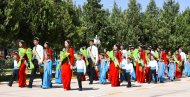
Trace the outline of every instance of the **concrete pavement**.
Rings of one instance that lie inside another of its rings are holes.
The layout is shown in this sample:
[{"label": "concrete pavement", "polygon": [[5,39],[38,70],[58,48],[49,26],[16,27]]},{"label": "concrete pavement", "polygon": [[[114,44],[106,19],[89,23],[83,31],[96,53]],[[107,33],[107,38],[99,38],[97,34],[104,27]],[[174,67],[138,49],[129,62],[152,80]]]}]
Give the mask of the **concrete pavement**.
[{"label": "concrete pavement", "polygon": [[53,88],[49,89],[42,89],[40,88],[41,84],[41,81],[39,80],[35,80],[34,85],[35,86],[31,89],[25,88],[19,88],[17,83],[15,83],[14,82],[13,87],[8,87],[6,83],[1,83],[0,86],[0,97],[128,97],[126,96],[131,97],[190,97],[190,78],[186,78],[188,77],[185,78],[177,79],[177,81],[170,82],[154,84],[154,83],[149,84],[145,83],[141,84],[134,82],[132,82],[133,87],[129,88],[126,88],[127,83],[126,82],[122,83],[120,87],[111,87],[111,85],[110,84],[102,85],[97,83],[99,82],[93,82],[96,84],[91,85],[87,84],[89,83],[88,81],[84,81],[83,84],[83,91],[78,91],[78,84],[76,79],[72,79],[71,88],[73,89],[69,91],[65,91],[62,89],[62,85],[57,84],[53,84]]}]

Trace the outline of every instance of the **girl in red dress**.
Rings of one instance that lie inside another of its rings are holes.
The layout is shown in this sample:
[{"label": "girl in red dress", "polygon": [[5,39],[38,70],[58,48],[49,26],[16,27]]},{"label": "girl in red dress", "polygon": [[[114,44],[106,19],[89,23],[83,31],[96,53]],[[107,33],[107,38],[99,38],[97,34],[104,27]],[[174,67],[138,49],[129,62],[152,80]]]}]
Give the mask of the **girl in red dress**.
[{"label": "girl in red dress", "polygon": [[142,60],[142,63],[139,64],[139,81],[140,83],[144,83],[145,81],[145,68],[146,64],[147,64],[145,51],[143,50],[141,44],[138,48],[139,52],[140,60]]},{"label": "girl in red dress", "polygon": [[51,48],[49,46],[49,42],[45,42],[44,45],[45,50],[46,54],[47,54],[51,55],[49,57],[50,60],[53,60],[52,54],[53,52]]},{"label": "girl in red dress", "polygon": [[[182,77],[181,76],[181,72],[179,68],[179,65],[180,64],[176,63],[176,73],[175,77],[178,78]],[[176,60],[180,62],[179,63],[181,62],[181,57],[178,51],[176,51],[175,57],[178,59]]]},{"label": "girl in red dress", "polygon": [[64,90],[70,90],[71,89],[70,86],[72,74],[72,69],[71,71],[72,66],[74,63],[74,52],[73,48],[70,47],[70,41],[68,40],[66,40],[64,44],[65,45],[65,49],[64,50],[69,53],[69,56],[64,60],[63,60],[61,68],[62,74],[62,81]]},{"label": "girl in red dress", "polygon": [[[113,60],[110,60],[110,72],[109,70],[110,74],[109,72],[110,76],[111,86],[113,87],[120,86],[119,75],[119,66],[115,66],[115,64]],[[118,62],[121,63],[122,59],[122,55],[121,51],[118,50],[118,46],[116,43],[113,47],[113,52],[116,59],[117,57]]]},{"label": "girl in red dress", "polygon": [[[18,80],[19,84],[19,87],[23,88],[21,87],[26,87],[26,73],[25,72],[26,68],[26,64],[25,64],[27,60],[27,58],[26,53],[23,58],[21,60],[21,64],[19,68],[19,82]],[[19,43],[19,47],[25,49],[26,51],[26,45],[24,41],[22,40],[20,40]],[[19,57],[21,58],[20,55]]]}]

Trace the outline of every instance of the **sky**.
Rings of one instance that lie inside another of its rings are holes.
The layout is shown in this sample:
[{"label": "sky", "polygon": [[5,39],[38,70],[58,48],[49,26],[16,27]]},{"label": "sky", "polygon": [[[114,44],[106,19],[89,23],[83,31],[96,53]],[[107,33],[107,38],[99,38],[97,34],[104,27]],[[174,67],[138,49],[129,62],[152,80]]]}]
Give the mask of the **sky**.
[{"label": "sky", "polygon": [[[129,0],[105,0],[101,0],[102,5],[103,3],[103,8],[107,8],[105,9],[109,8],[107,9],[112,10],[114,2],[115,1],[116,1],[117,5],[120,7],[121,7],[122,10],[125,10],[128,6]],[[190,0],[176,0],[174,1],[179,2],[180,6],[180,10],[181,12],[185,10],[185,8],[190,7]],[[142,10],[143,11],[147,10],[146,9],[146,5],[147,6],[150,0],[137,0],[137,2],[141,4]],[[88,0],[73,0],[74,2],[74,4],[78,5],[82,5]],[[162,8],[163,5],[165,0],[155,0],[158,7],[161,8]]]}]

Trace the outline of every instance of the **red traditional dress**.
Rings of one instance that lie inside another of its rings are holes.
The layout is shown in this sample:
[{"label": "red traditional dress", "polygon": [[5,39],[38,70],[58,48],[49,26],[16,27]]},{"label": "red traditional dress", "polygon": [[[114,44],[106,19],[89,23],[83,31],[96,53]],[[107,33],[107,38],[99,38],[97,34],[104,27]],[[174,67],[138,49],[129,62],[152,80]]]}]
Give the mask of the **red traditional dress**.
[{"label": "red traditional dress", "polygon": [[[140,83],[144,83],[145,81],[145,71],[144,73],[145,69],[142,65],[142,63],[139,67],[139,78],[140,76],[139,81]],[[144,51],[142,50],[140,53],[140,58],[145,66],[146,63],[147,65],[146,56],[146,55]]]},{"label": "red traditional dress", "polygon": [[[25,73],[26,68],[25,59],[27,61],[28,60],[26,54],[25,55],[22,60],[21,64],[19,68],[19,77],[18,81],[19,83],[19,87],[26,87],[26,71]],[[24,49],[26,49],[25,47]],[[19,57],[20,59],[20,56]]]},{"label": "red traditional dress", "polygon": [[65,59],[62,63],[61,69],[62,73],[62,78],[63,88],[66,90],[70,90],[71,89],[70,86],[72,74],[71,65],[75,64],[74,63],[74,52],[73,48],[69,48],[67,51],[69,54],[68,58]]},{"label": "red traditional dress", "polygon": [[[85,75],[83,73],[82,77],[82,81],[86,81]],[[82,56],[82,58],[85,62],[86,65],[86,61],[84,56]]]},{"label": "red traditional dress", "polygon": [[46,49],[46,53],[50,55],[49,58],[49,59],[53,60],[53,55],[52,57],[53,53],[52,49],[48,48]]},{"label": "red traditional dress", "polygon": [[[120,86],[119,77],[119,66],[116,67],[113,61],[111,59],[110,64],[110,72],[109,70],[110,74],[109,72],[111,84],[112,87],[119,86]],[[121,51],[117,51],[113,53],[116,53],[114,54],[120,64],[121,60],[122,62],[122,55]]]},{"label": "red traditional dress", "polygon": [[[177,62],[176,65],[176,73],[175,77],[177,78],[181,78],[181,72],[179,68],[179,64]],[[179,62],[180,63],[182,59],[181,58],[180,54],[177,54],[176,57]]]}]

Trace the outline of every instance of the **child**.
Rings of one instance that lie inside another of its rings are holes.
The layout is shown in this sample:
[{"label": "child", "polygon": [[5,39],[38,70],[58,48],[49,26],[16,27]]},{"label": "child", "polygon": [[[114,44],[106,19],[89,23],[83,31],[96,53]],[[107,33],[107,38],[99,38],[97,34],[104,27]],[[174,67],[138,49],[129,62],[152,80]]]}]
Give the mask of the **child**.
[{"label": "child", "polygon": [[100,84],[105,84],[106,82],[106,73],[108,69],[108,68],[107,64],[108,66],[107,61],[104,54],[102,53],[100,57],[99,70],[99,74],[100,76],[99,80]]},{"label": "child", "polygon": [[77,78],[79,87],[79,91],[82,91],[82,79],[83,73],[85,76],[86,71],[86,67],[85,62],[82,58],[82,54],[80,53],[78,53],[78,60],[76,62],[77,74]]},{"label": "child", "polygon": [[131,75],[134,69],[133,68],[133,64],[131,62],[131,58],[129,56],[127,59],[127,64],[125,65],[126,73],[126,79],[128,83],[127,87],[131,87]]},{"label": "child", "polygon": [[151,57],[151,60],[149,62],[148,67],[150,67],[149,81],[149,83],[148,81],[149,85],[152,80],[152,74],[154,77],[155,83],[157,83],[157,79],[156,74],[158,71],[158,64],[153,55],[149,56]]},{"label": "child", "polygon": [[51,80],[52,78],[52,61],[48,58],[50,58],[50,55],[49,54],[45,54],[44,66],[44,70],[43,81],[42,88],[45,89],[53,87],[52,86]]},{"label": "child", "polygon": [[19,77],[18,72],[19,74],[19,69],[17,63],[18,65],[18,59],[19,61],[18,54],[16,53],[13,55],[14,63],[13,62],[14,66],[12,77],[8,84],[8,86],[12,87],[13,82],[16,78],[17,77],[18,78]]},{"label": "child", "polygon": [[158,63],[158,77],[160,81],[160,83],[164,83],[164,79],[165,81],[164,77],[164,73],[166,66],[165,68],[165,64],[163,59],[162,57]]},{"label": "child", "polygon": [[185,72],[186,76],[190,77],[190,56],[188,56],[188,59],[185,63]]},{"label": "child", "polygon": [[[61,69],[56,68],[55,76],[55,78],[54,82],[57,84],[62,84],[61,73]],[[59,56],[57,56],[57,60],[56,58],[55,63],[56,67],[59,65]]]},{"label": "child", "polygon": [[121,68],[120,79],[121,82],[126,80],[126,71],[125,66],[127,63],[126,56],[123,56],[121,64]]},{"label": "child", "polygon": [[174,62],[174,58],[172,57],[171,56],[171,60],[168,65],[169,69],[168,76],[169,76],[171,81],[175,80],[174,79],[176,68],[176,62]]}]

